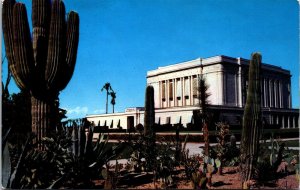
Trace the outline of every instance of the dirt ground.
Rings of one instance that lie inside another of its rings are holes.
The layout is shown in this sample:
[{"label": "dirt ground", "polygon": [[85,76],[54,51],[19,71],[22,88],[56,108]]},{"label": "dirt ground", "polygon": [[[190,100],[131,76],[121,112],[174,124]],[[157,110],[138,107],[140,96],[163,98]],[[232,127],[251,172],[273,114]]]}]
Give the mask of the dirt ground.
[{"label": "dirt ground", "polygon": [[[211,189],[241,189],[242,187],[241,181],[240,178],[240,174],[236,172],[235,168],[231,167],[227,167],[223,169],[223,175],[219,175],[215,174],[212,177],[212,185]],[[299,189],[299,180],[297,179],[295,174],[293,175],[289,175],[273,181],[268,182],[268,183],[257,186],[257,188],[264,189]],[[179,180],[181,181],[176,181],[176,185],[170,188],[181,189],[193,189],[192,183],[190,180]],[[142,185],[138,185],[133,187],[131,185],[130,189],[151,189],[162,188],[161,184],[162,183],[158,182],[154,185],[154,182],[143,184]],[[182,179],[181,176],[178,176]]]}]

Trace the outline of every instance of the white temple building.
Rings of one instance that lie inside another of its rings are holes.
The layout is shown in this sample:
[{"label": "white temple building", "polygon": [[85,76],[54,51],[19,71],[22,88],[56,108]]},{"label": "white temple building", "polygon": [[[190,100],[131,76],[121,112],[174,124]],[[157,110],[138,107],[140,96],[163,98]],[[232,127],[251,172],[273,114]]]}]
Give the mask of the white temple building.
[{"label": "white temple building", "polygon": [[[211,94],[209,97],[209,111],[214,114],[215,121],[224,121],[232,125],[240,126],[247,94],[248,76],[249,60],[241,58],[234,58],[222,55],[203,59],[201,58],[168,66],[160,67],[147,73],[147,85],[151,85],[154,87],[155,101],[155,121],[160,125],[181,123],[185,127],[193,124],[193,110],[200,110],[198,99],[198,92],[197,87],[200,75],[204,76],[209,87],[207,91]],[[297,109],[292,109],[291,88],[291,75],[289,71],[273,65],[263,63],[261,74],[261,100],[263,117],[266,125],[278,128],[298,128],[299,124],[299,113]],[[143,108],[137,107],[126,109],[124,113],[105,114],[97,115],[87,115],[86,118],[90,121],[95,123],[95,125],[106,126],[110,128],[117,128],[121,127],[125,129],[135,126],[140,123],[143,124],[144,116]]]}]

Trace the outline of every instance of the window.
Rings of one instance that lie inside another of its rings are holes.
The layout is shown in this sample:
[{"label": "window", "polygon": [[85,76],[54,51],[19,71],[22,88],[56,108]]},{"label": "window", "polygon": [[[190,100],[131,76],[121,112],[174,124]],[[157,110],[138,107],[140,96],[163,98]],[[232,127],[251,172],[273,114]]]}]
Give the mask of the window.
[{"label": "window", "polygon": [[169,100],[173,100],[173,83],[171,80],[169,83]]},{"label": "window", "polygon": [[190,92],[190,86],[189,79],[187,78],[184,79],[185,89],[185,94],[184,92],[186,99],[188,99]]},{"label": "window", "polygon": [[180,100],[182,93],[181,83],[180,79],[177,79],[177,93],[176,91],[177,100],[179,98]]},{"label": "window", "polygon": [[166,83],[164,81],[162,84],[162,101],[165,101],[166,97],[166,88],[165,87]]},{"label": "window", "polygon": [[193,97],[196,98],[197,98],[198,86],[198,81],[196,76],[193,76]]}]

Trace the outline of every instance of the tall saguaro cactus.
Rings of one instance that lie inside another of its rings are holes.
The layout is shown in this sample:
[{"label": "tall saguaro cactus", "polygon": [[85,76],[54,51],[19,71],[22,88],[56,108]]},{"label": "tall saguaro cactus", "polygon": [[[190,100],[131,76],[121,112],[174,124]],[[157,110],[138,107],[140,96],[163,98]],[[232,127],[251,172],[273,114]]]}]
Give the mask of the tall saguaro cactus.
[{"label": "tall saguaro cactus", "polygon": [[157,154],[155,146],[156,142],[156,138],[154,126],[155,122],[155,118],[154,95],[154,90],[153,86],[150,85],[146,87],[145,100],[144,122],[144,127],[145,147],[144,147],[146,154],[145,156],[146,160],[146,167],[145,165],[146,170],[150,171],[154,169]]},{"label": "tall saguaro cactus", "polygon": [[4,0],[2,13],[4,38],[6,53],[8,60],[10,69],[17,85],[20,89],[31,92],[31,102],[32,106],[31,110],[32,118],[32,131],[37,134],[37,140],[46,135],[55,127],[57,107],[56,106],[59,92],[65,88],[72,76],[75,67],[79,37],[79,18],[78,14],[72,11],[68,15],[67,22],[65,16],[65,8],[64,3],[60,0],[32,0],[32,39],[30,33],[26,9],[25,5],[14,0]]},{"label": "tall saguaro cactus", "polygon": [[154,90],[153,86],[147,86],[146,90],[145,99],[145,103],[144,120],[144,135],[147,136],[151,136],[153,135],[155,119],[155,115],[154,100]]},{"label": "tall saguaro cactus", "polygon": [[247,92],[247,98],[245,107],[244,111],[243,122],[242,136],[241,143],[241,163],[243,184],[243,188],[249,188],[249,182],[253,179],[254,175],[254,168],[256,164],[258,155],[259,141],[260,132],[261,126],[261,96],[260,91],[261,93],[260,81],[261,57],[260,53],[252,53],[251,57],[249,69],[249,84]]}]

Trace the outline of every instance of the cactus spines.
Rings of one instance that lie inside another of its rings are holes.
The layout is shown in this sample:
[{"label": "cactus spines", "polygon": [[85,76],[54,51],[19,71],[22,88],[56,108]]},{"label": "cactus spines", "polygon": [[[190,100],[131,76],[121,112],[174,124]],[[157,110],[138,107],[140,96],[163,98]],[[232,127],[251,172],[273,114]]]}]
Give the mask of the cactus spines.
[{"label": "cactus spines", "polygon": [[145,103],[144,120],[144,135],[146,136],[153,135],[154,126],[155,120],[155,116],[154,99],[154,90],[153,86],[149,86],[151,85],[147,86],[145,96]]},{"label": "cactus spines", "polygon": [[67,22],[65,16],[65,7],[63,1],[59,0],[32,0],[32,23],[33,27],[32,34],[32,40],[27,19],[26,8],[24,4],[15,2],[15,0],[4,0],[3,5],[3,30],[6,53],[9,64],[9,68],[13,76],[18,87],[23,90],[27,91],[31,93],[32,106],[31,110],[32,116],[32,131],[37,134],[37,140],[47,135],[50,129],[55,129],[57,107],[57,103],[59,92],[65,88],[72,76],[74,69],[76,60],[79,37],[79,18],[78,14],[72,11],[68,15]]},{"label": "cactus spines", "polygon": [[241,161],[243,183],[243,187],[248,188],[245,184],[249,181],[253,179],[254,175],[254,168],[256,164],[257,160],[259,144],[259,136],[261,124],[261,102],[260,97],[261,97],[260,93],[261,89],[260,84],[260,75],[261,61],[261,57],[260,53],[252,53],[251,57],[249,69],[249,84],[247,92],[247,98],[245,107],[244,111],[243,122],[242,138],[241,143]]}]

